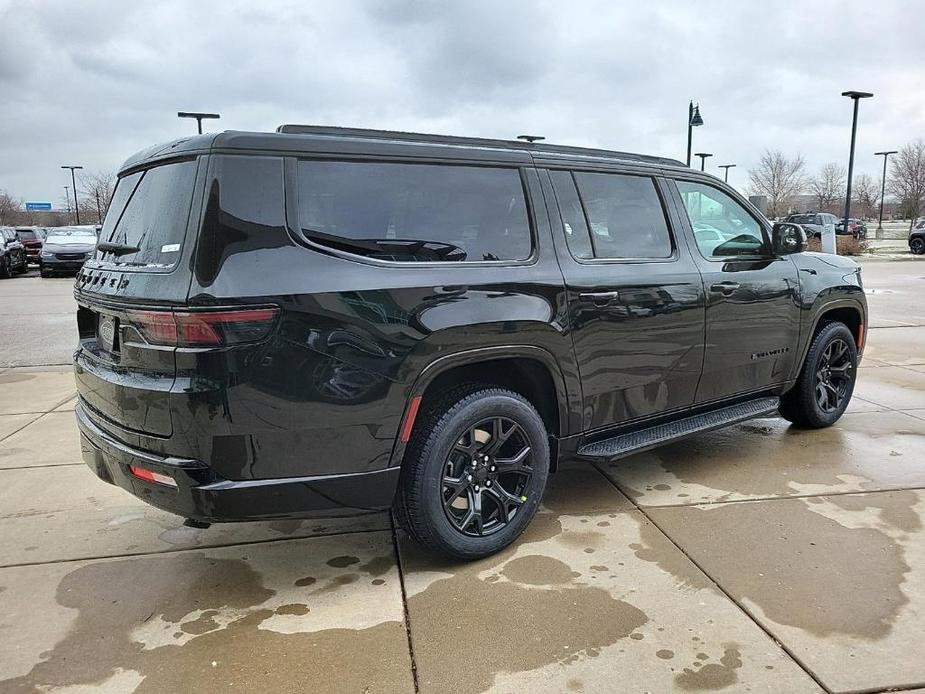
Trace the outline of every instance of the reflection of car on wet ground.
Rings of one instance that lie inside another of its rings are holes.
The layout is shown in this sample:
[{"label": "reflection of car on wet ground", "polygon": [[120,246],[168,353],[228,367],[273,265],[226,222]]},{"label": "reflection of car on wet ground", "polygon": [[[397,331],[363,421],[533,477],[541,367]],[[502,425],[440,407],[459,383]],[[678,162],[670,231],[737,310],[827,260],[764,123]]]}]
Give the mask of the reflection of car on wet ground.
[{"label": "reflection of car on wet ground", "polygon": [[93,255],[97,241],[96,234],[90,229],[75,227],[60,227],[49,229],[39,256],[40,262],[41,276],[45,278],[61,273],[74,273],[80,270],[86,260]]},{"label": "reflection of car on wet ground", "polygon": [[707,429],[777,412],[809,429],[838,421],[851,399],[867,318],[858,265],[847,258],[804,253],[806,237],[798,224],[770,224],[730,186],[669,159],[551,145],[348,129],[284,126],[279,133],[230,133],[196,136],[137,154],[122,169],[95,256],[86,262],[75,283],[79,347],[74,359],[79,396],[76,408],[84,459],[99,477],[196,524],[393,509],[410,535],[433,550],[465,559],[485,556],[513,542],[532,519],[560,459],[611,460]]},{"label": "reflection of car on wet ground", "polygon": [[14,229],[10,227],[0,227],[0,278],[9,278],[12,274],[26,272],[28,267],[26,251],[23,245],[19,240]]}]

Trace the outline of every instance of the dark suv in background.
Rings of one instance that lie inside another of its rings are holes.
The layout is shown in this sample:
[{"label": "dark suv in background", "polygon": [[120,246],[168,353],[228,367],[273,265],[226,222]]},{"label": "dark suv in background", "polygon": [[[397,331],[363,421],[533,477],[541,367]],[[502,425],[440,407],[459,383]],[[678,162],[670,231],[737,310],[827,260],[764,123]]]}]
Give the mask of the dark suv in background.
[{"label": "dark suv in background", "polygon": [[39,256],[41,251],[46,229],[39,227],[17,227],[15,230],[18,238],[25,248],[28,261],[33,264],[39,264]]},{"label": "dark suv in background", "polygon": [[412,536],[434,550],[464,558],[484,556],[512,542],[530,522],[542,499],[548,474],[564,459],[611,460],[699,431],[778,412],[804,427],[827,427],[842,415],[851,397],[867,320],[859,267],[849,259],[803,252],[806,238],[798,224],[773,225],[725,183],[668,159],[616,152],[519,142],[285,125],[276,133],[229,132],[188,138],[140,152],[124,164],[95,257],[87,261],[76,281],[80,343],[74,359],[79,395],[76,409],[84,458],[98,476],[195,524],[393,509]]},{"label": "dark suv in background", "polygon": [[0,279],[9,278],[12,274],[26,272],[28,268],[26,250],[18,238],[15,229],[11,227],[0,227]]}]

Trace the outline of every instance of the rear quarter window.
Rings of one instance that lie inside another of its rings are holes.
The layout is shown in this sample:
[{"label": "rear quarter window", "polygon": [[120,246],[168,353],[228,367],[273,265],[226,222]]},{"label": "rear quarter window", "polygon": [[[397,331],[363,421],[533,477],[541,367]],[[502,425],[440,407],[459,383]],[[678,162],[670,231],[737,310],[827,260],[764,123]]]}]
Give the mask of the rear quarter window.
[{"label": "rear quarter window", "polygon": [[182,246],[185,239],[197,169],[197,160],[190,160],[161,165],[120,178],[100,235],[100,241],[138,247],[138,251],[126,253],[100,252],[99,259],[109,264],[141,267],[172,268],[179,259]]},{"label": "rear quarter window", "polygon": [[533,243],[523,184],[519,170],[514,168],[419,164],[321,161],[304,160],[299,163],[299,214],[302,233],[313,242],[346,252],[382,260],[409,262],[514,261],[529,259],[532,253]]}]

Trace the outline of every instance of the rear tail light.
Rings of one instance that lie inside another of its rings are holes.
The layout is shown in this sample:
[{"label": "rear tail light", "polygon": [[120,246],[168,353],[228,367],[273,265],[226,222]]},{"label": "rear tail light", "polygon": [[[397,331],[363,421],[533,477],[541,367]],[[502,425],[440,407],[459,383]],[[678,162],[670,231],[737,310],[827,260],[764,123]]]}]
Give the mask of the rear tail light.
[{"label": "rear tail light", "polygon": [[130,311],[127,316],[127,322],[138,330],[149,344],[184,347],[235,345],[258,341],[266,337],[272,329],[279,313],[279,308],[260,308],[213,311]]},{"label": "rear tail light", "polygon": [[178,486],[176,480],[169,475],[149,470],[143,467],[131,465],[129,467],[131,474],[142,480],[176,488]]}]

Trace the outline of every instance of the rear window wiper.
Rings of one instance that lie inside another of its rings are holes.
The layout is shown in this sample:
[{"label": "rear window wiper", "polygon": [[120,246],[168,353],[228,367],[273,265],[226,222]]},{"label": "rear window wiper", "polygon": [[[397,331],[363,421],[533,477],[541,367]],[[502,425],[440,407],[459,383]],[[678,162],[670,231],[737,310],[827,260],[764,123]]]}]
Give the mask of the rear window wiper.
[{"label": "rear window wiper", "polygon": [[138,252],[141,249],[137,246],[120,243],[106,242],[101,242],[97,244],[97,250],[101,251],[104,253],[112,253],[117,256]]}]

